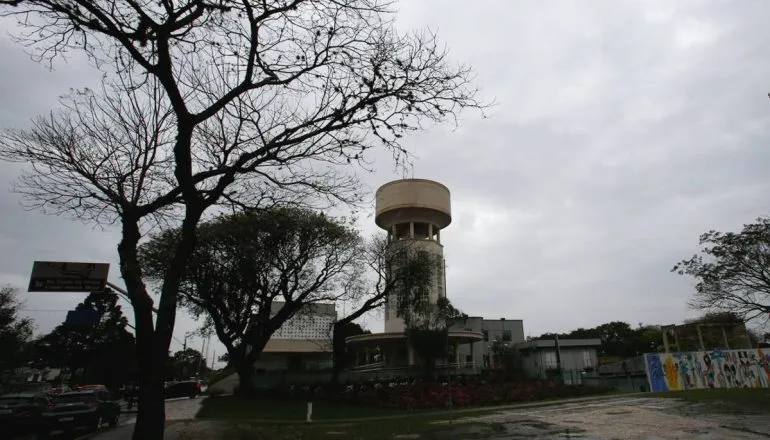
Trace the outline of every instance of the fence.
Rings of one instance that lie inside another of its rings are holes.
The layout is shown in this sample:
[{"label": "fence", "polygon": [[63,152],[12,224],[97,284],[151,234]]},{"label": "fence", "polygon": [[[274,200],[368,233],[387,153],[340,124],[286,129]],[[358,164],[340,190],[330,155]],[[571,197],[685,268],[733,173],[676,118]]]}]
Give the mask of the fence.
[{"label": "fence", "polygon": [[600,365],[597,369],[597,372],[602,375],[622,375],[624,376],[629,374],[633,375],[646,374],[644,355],[643,355],[632,358],[625,359],[621,361]]},{"label": "fence", "polygon": [[[418,367],[383,367],[378,363],[360,366],[355,369],[341,372],[339,378],[340,383],[349,382],[353,383],[365,381],[387,381],[419,378],[425,373]],[[266,388],[291,384],[309,384],[325,383],[331,381],[332,373],[328,370],[322,371],[303,371],[299,372],[279,371],[268,371],[254,376],[254,381],[257,386]],[[441,364],[436,366],[436,374],[469,375],[474,375],[479,373],[472,361],[463,363]]]},{"label": "fence", "polygon": [[561,381],[568,385],[582,385],[584,376],[587,374],[583,369],[561,369],[561,371],[557,368],[550,368],[546,369],[542,368],[535,370],[524,370],[528,379],[537,379],[544,380],[542,379]]},{"label": "fence", "polygon": [[583,376],[583,384],[589,386],[603,386],[615,388],[620,391],[633,392],[645,392],[649,391],[649,386],[646,374],[620,375],[605,375],[601,376],[593,374]]}]

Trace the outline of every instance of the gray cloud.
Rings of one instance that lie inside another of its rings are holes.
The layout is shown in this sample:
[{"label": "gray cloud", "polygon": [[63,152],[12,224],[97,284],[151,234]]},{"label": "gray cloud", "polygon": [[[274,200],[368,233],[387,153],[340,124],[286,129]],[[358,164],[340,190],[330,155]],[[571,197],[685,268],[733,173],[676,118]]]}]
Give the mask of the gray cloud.
[{"label": "gray cloud", "polygon": [[[620,319],[635,323],[672,323],[695,314],[685,306],[692,291],[691,281],[668,272],[674,262],[697,251],[697,235],[710,228],[735,229],[759,215],[767,214],[770,108],[766,78],[770,70],[766,24],[770,3],[737,1],[493,1],[426,0],[399,3],[398,25],[405,30],[430,26],[451,49],[451,57],[475,66],[484,95],[498,100],[488,120],[467,113],[460,128],[435,127],[406,140],[417,156],[413,175],[440,180],[452,189],[454,222],[444,234],[449,296],[468,313],[494,317],[523,318],[528,333],[562,330]],[[20,211],[15,196],[0,191],[0,244],[11,251],[0,257],[0,276],[24,284],[33,258],[74,258],[115,261],[116,234],[95,231],[71,221]],[[0,66],[0,126],[18,126],[55,105],[56,97],[71,87],[87,85],[98,77],[78,59],[50,73],[30,61],[7,39],[0,39],[0,52],[5,62]],[[378,154],[377,172],[363,177],[372,188],[401,174],[394,173],[387,154]],[[9,181],[16,169],[0,163],[0,180]],[[374,231],[373,219],[362,216],[361,225],[368,232]],[[61,319],[35,315],[43,327]],[[193,326],[192,320],[183,318],[178,334]],[[78,299],[61,295],[62,308]],[[28,303],[54,301],[29,297]]]}]

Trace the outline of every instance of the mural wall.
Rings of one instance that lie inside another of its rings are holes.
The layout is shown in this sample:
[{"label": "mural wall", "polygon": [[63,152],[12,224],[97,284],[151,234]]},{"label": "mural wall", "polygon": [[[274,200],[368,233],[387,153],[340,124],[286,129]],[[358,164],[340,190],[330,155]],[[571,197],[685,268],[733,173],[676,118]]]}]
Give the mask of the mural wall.
[{"label": "mural wall", "polygon": [[670,391],[705,388],[770,388],[770,349],[760,349],[754,349],[696,352],[666,353],[653,353],[644,355],[648,381],[652,392]]}]

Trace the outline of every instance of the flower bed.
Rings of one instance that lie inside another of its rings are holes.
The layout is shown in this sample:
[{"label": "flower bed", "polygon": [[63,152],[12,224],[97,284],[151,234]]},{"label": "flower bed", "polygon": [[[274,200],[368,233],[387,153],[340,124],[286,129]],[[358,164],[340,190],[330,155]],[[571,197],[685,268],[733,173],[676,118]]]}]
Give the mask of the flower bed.
[{"label": "flower bed", "polygon": [[559,383],[546,381],[506,382],[467,381],[449,382],[414,382],[405,383],[385,382],[338,386],[294,387],[266,392],[268,397],[275,399],[311,399],[316,402],[326,402],[362,406],[405,409],[421,409],[444,408],[451,404],[455,407],[475,407],[501,405],[519,402],[527,402],[555,398],[577,397],[608,392],[609,388],[564,385]]}]

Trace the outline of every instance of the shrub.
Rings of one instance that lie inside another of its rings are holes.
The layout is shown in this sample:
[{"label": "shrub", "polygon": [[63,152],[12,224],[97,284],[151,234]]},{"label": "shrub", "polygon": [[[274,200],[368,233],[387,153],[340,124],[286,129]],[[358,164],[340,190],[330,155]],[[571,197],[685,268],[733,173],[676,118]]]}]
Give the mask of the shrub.
[{"label": "shrub", "polygon": [[428,382],[413,381],[402,382],[365,383],[343,386],[293,386],[282,389],[263,390],[259,394],[270,399],[311,400],[315,402],[326,402],[351,405],[401,409],[434,409],[445,408],[450,404],[455,407],[474,407],[498,405],[520,402],[536,401],[551,398],[577,397],[608,392],[610,388],[567,385],[550,381],[508,382],[491,382],[460,378],[460,380]]}]

